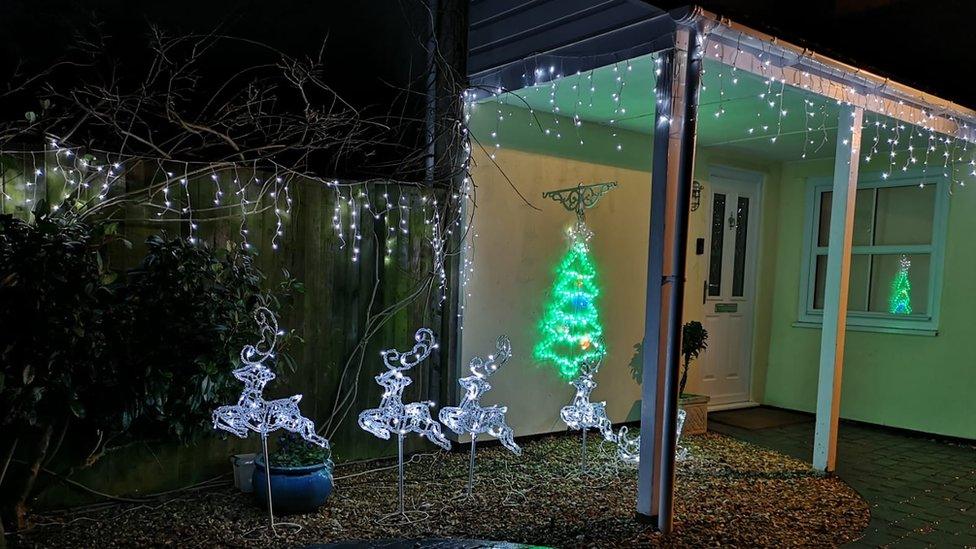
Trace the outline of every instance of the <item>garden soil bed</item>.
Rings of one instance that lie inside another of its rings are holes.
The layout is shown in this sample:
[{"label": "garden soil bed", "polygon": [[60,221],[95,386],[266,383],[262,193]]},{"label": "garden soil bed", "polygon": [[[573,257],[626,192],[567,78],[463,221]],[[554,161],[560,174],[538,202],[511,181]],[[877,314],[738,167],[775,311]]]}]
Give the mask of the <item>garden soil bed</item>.
[{"label": "garden soil bed", "polygon": [[35,516],[35,527],[17,539],[15,545],[45,547],[118,547],[171,545],[181,547],[291,547],[349,539],[414,538],[474,538],[564,547],[658,546],[835,546],[858,538],[870,519],[866,503],[840,479],[811,474],[809,466],[795,459],[710,432],[682,440],[690,456],[678,466],[674,533],[666,538],[634,519],[636,471],[618,464],[610,445],[593,442],[589,449],[590,473],[581,476],[579,437],[558,435],[525,443],[521,458],[498,446],[479,448],[474,498],[462,499],[467,473],[467,444],[458,452],[414,455],[407,466],[407,504],[412,522],[405,524],[380,524],[377,518],[396,509],[396,464],[386,460],[337,466],[336,488],[327,504],[318,513],[281,518],[304,527],[297,534],[283,527],[278,538],[269,537],[265,515],[250,495],[239,493],[230,486],[185,495],[151,505],[132,504]]}]

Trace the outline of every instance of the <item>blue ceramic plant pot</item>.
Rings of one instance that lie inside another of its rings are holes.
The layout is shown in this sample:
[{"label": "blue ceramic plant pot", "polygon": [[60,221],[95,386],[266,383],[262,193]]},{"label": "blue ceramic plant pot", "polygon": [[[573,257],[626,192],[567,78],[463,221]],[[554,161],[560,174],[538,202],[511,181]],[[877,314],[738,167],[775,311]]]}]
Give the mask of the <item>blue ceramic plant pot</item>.
[{"label": "blue ceramic plant pot", "polygon": [[[326,462],[309,466],[285,467],[271,466],[271,487],[274,514],[305,513],[314,511],[326,501],[333,489],[332,462],[328,459]],[[252,483],[257,500],[262,507],[266,507],[267,495],[266,469],[263,456],[259,456],[255,461]]]}]

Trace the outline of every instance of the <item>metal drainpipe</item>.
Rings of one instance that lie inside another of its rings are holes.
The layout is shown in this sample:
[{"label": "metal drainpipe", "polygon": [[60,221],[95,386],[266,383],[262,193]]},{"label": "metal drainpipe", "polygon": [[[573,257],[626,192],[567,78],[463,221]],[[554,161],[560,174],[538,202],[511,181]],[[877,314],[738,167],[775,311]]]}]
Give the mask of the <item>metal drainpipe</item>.
[{"label": "metal drainpipe", "polygon": [[439,0],[428,0],[427,5],[430,16],[430,26],[427,44],[427,74],[425,126],[425,137],[427,141],[427,152],[425,166],[425,178],[428,185],[433,186],[435,177],[436,138],[437,83],[437,68],[436,61],[437,39],[437,23],[439,4]]},{"label": "metal drainpipe", "polygon": [[[673,505],[678,397],[678,383],[680,367],[683,299],[684,295],[690,201],[695,155],[699,85],[702,65],[702,37],[699,29],[690,24],[684,91],[684,103],[685,107],[677,177],[678,188],[673,239],[670,245],[672,274],[664,280],[673,286],[669,295],[667,319],[668,333],[666,349],[666,361],[662,447],[662,460],[660,478],[658,529],[664,533],[670,533],[673,527]],[[679,24],[686,23],[686,18],[676,19]]]}]

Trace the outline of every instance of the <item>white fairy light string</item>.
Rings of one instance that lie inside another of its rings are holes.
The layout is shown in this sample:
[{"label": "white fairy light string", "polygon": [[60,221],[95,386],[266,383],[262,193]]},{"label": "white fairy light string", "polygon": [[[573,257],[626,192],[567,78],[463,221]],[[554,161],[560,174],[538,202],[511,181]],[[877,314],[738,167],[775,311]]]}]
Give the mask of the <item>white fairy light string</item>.
[{"label": "white fairy light string", "polygon": [[579,376],[570,383],[576,388],[576,393],[571,404],[564,407],[560,410],[560,416],[564,423],[571,429],[581,431],[582,442],[581,451],[581,470],[585,472],[586,444],[586,433],[588,429],[595,428],[599,431],[605,440],[612,441],[616,440],[612,429],[612,425],[606,414],[606,401],[590,402],[590,394],[597,385],[593,377],[599,371],[600,362],[581,362]]},{"label": "white fairy light string", "polygon": [[416,342],[412,350],[402,353],[395,349],[384,350],[380,353],[387,370],[374,378],[384,390],[379,407],[362,411],[359,416],[358,423],[361,428],[383,440],[389,440],[392,434],[396,434],[398,443],[399,497],[399,514],[404,515],[404,493],[403,442],[406,434],[413,432],[429,440],[446,450],[450,449],[452,443],[442,434],[441,425],[431,418],[430,411],[435,405],[433,401],[423,401],[404,404],[402,398],[404,389],[412,383],[412,379],[403,373],[426,359],[438,347],[432,331],[427,328],[420,328],[416,333],[414,338]]},{"label": "white fairy light string", "polygon": [[316,434],[315,425],[311,420],[302,416],[298,406],[302,395],[268,401],[262,397],[265,385],[276,378],[275,374],[264,362],[273,359],[277,337],[283,333],[279,331],[277,322],[272,312],[266,308],[258,307],[253,316],[258,325],[261,338],[257,344],[244,346],[240,354],[242,365],[233,371],[234,377],[243,382],[244,387],[236,404],[221,406],[212,413],[214,428],[223,430],[245,439],[251,431],[258,433],[261,438],[267,486],[267,504],[270,525],[273,532],[276,525],[274,519],[270,478],[271,474],[267,443],[267,434],[282,429],[296,433],[308,442],[329,450],[330,445],[328,440]]},{"label": "white fairy light string", "polygon": [[[702,73],[701,91],[708,89],[709,76],[718,87],[716,119],[732,108],[755,108],[755,123],[746,126],[746,139],[766,139],[771,146],[782,147],[784,143],[796,143],[797,159],[805,159],[822,150],[829,141],[828,131],[836,129],[837,117],[832,105],[851,105],[855,100],[877,119],[892,118],[891,123],[876,124],[876,131],[887,130],[895,157],[891,167],[899,166],[904,154],[913,157],[926,185],[939,153],[955,168],[943,167],[943,174],[951,183],[949,191],[955,186],[964,187],[967,180],[976,179],[976,161],[967,145],[975,137],[971,126],[938,107],[927,107],[906,98],[890,97],[886,84],[851,83],[859,77],[825,65],[820,71],[798,70],[782,63],[783,51],[773,44],[764,43],[747,54],[741,44],[729,43],[728,30],[717,40],[711,40],[709,28],[706,32],[709,56],[722,66],[716,71]],[[508,105],[521,102],[529,112],[530,126],[539,126],[540,137],[561,139],[562,117],[578,128],[591,120],[606,124],[621,151],[616,125],[619,121],[619,92],[614,90],[631,72],[621,70],[621,61],[614,61],[597,69],[588,69],[589,75],[577,70],[574,81],[555,69],[551,56],[534,58],[537,64],[533,79],[524,78],[528,88],[500,92],[496,85],[489,90],[490,100]],[[928,149],[932,159],[904,150],[904,135],[910,124],[917,131],[935,135]],[[764,92],[751,95],[759,101],[755,107],[749,107],[748,96],[731,97],[732,90],[743,87],[744,73],[762,81]],[[580,96],[585,84],[593,97],[610,96],[604,107],[595,108]],[[495,120],[492,133],[495,150],[506,145],[499,137],[505,128]],[[475,90],[464,97],[474,107],[486,100]],[[535,117],[535,109],[541,109],[547,98],[552,119]],[[818,63],[811,55],[786,53],[787,60],[794,56],[805,64]],[[861,162],[870,163],[878,148],[872,145],[873,154],[861,154]],[[591,76],[600,72],[613,79],[610,90],[605,80]],[[799,132],[805,137],[801,143],[783,138]],[[572,85],[574,98],[565,97],[558,91]],[[661,57],[652,54],[655,72],[659,74]],[[653,113],[640,113],[627,119],[631,123],[637,118],[650,117]],[[576,105],[572,113],[561,112],[571,100]],[[958,158],[952,150],[966,150],[966,158]],[[582,147],[589,144],[578,136],[576,144]],[[868,128],[871,116],[865,116],[863,124]],[[820,139],[810,138],[815,131],[821,135]],[[887,169],[884,177],[892,175],[892,169]],[[739,41],[749,36],[740,34]]]},{"label": "white fairy light string", "polygon": [[503,446],[517,455],[521,455],[521,449],[514,440],[514,431],[505,423],[506,406],[481,406],[480,397],[492,388],[487,379],[512,357],[511,343],[508,337],[503,335],[496,340],[496,353],[488,355],[486,359],[476,356],[470,360],[469,369],[472,375],[461,378],[457,381],[465,391],[458,407],[443,407],[439,413],[439,420],[457,435],[470,435],[469,475],[467,489],[467,496],[472,495],[477,435],[485,433],[499,439]]}]

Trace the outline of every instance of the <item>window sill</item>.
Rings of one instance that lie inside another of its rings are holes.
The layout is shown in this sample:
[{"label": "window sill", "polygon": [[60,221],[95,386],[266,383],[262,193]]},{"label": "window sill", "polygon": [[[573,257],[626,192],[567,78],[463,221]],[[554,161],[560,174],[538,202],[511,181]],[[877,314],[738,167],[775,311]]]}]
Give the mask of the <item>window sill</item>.
[{"label": "window sill", "polygon": [[[938,330],[921,328],[908,328],[898,327],[876,326],[854,325],[848,324],[846,328],[848,331],[882,333],[933,337],[938,335]],[[791,324],[792,327],[801,328],[822,329],[822,322],[796,321]]]}]

